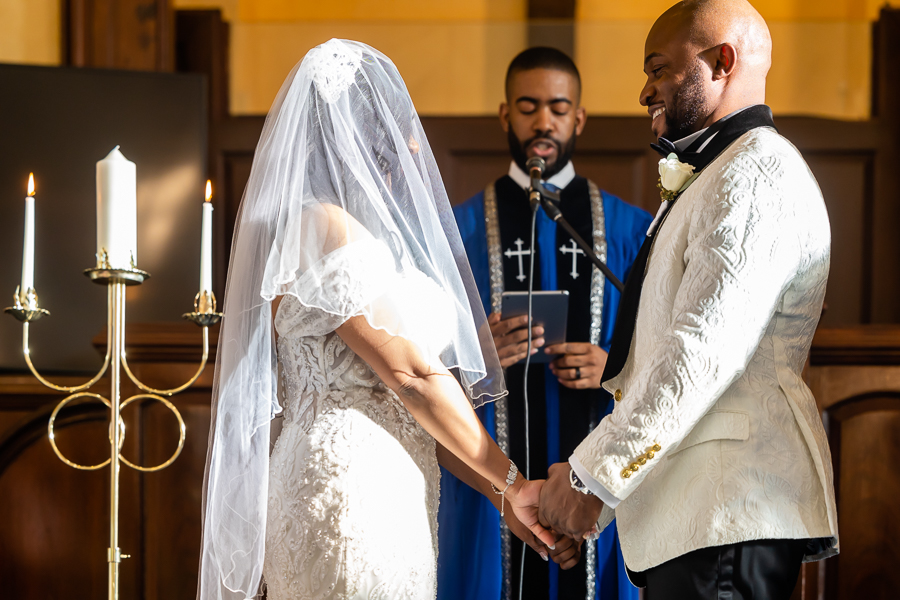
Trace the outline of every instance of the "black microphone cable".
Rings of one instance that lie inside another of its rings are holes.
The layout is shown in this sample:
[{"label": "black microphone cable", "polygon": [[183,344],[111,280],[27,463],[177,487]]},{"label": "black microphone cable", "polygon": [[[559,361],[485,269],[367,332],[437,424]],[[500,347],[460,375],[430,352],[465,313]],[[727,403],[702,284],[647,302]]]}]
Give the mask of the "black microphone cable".
[{"label": "black microphone cable", "polygon": [[[530,243],[527,308],[527,353],[525,358],[523,391],[524,403],[525,437],[526,463],[526,479],[531,479],[530,470],[530,428],[528,390],[528,376],[532,353],[532,311],[534,263],[535,253],[536,223],[537,215],[540,202],[531,202],[532,213],[531,218]],[[519,589],[518,598],[522,600],[523,595],[524,565],[527,545],[523,540],[520,563]],[[532,194],[536,190],[531,190]]]}]

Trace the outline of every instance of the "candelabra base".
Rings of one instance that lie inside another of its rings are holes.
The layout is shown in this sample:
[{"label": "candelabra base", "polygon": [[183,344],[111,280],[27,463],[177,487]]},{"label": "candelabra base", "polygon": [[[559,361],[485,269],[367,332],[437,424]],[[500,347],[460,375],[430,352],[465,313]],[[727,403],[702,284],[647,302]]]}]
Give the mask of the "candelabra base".
[{"label": "candelabra base", "polygon": [[139,285],[151,276],[148,272],[137,269],[118,269],[98,267],[84,270],[84,274],[97,284],[106,285],[113,282],[121,282],[128,286]]},{"label": "candelabra base", "polygon": [[211,326],[217,323],[221,320],[223,313],[215,312],[190,312],[182,314],[182,318],[191,321],[197,325],[203,327]]},{"label": "candelabra base", "polygon": [[33,309],[29,309],[19,306],[17,307],[8,307],[4,309],[4,312],[10,314],[21,322],[29,322],[38,320],[43,316],[49,316],[50,312],[47,310],[39,308]]}]

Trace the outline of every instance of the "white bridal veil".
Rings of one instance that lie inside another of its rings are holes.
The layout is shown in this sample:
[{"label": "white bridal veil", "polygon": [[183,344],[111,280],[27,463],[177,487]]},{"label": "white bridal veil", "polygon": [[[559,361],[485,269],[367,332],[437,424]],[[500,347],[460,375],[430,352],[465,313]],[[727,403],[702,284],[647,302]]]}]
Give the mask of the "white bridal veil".
[{"label": "white bridal veil", "polygon": [[[455,308],[455,315],[436,326],[449,330],[450,344],[436,350],[442,363],[453,369],[475,407],[506,393],[501,369],[438,168],[405,85],[393,63],[381,53],[359,42],[332,40],[311,50],[285,81],[266,120],[239,213],[230,264],[214,384],[212,426],[207,464],[199,598],[206,600],[243,599],[255,596],[262,573],[265,534],[270,420],[280,409],[277,397],[277,369],[270,300],[291,293],[303,304],[333,314],[338,321],[363,314],[372,326],[420,343],[422,331],[404,330],[403,320],[384,312],[384,290],[372,285],[365,295],[328,284],[334,279],[334,254],[356,248],[355,255],[382,255],[399,277],[424,275],[441,288]],[[360,253],[374,244],[390,252]]]}]

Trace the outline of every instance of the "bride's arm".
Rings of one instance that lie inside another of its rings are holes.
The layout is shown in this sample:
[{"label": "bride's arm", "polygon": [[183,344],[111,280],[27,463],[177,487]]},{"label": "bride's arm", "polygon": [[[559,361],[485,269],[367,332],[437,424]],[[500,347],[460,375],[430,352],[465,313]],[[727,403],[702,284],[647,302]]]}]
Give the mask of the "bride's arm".
[{"label": "bride's arm", "polygon": [[[455,378],[442,366],[432,366],[425,361],[414,344],[405,339],[371,327],[363,316],[357,316],[350,319],[335,331],[357,355],[367,362],[386,385],[395,392],[416,420],[442,445],[476,473],[501,490],[505,488],[510,462],[485,430]],[[506,492],[506,502],[512,506],[520,520],[549,548],[555,545],[554,536],[538,523],[537,510],[541,482],[529,481],[521,474]]]}]

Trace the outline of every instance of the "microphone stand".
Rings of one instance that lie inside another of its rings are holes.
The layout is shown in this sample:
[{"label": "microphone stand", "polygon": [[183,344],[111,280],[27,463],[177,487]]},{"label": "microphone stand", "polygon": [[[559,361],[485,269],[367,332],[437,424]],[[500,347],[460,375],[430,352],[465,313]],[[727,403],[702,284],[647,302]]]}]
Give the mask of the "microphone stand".
[{"label": "microphone stand", "polygon": [[621,293],[624,289],[624,285],[612,272],[609,268],[595,253],[593,249],[575,230],[566,220],[557,206],[551,200],[559,201],[561,196],[557,193],[546,189],[540,181],[540,171],[536,169],[531,169],[531,186],[529,190],[529,200],[533,209],[538,205],[542,206],[549,217],[567,232],[590,260]]}]

